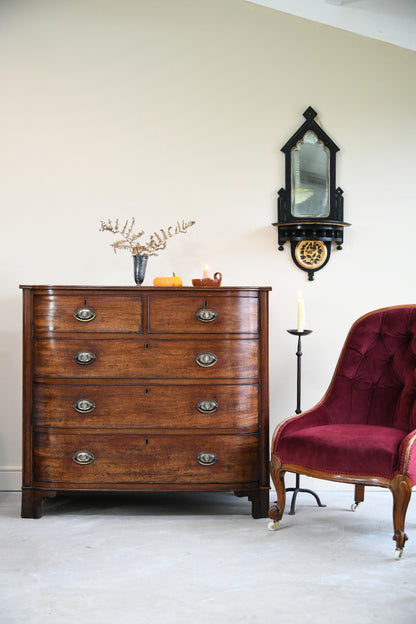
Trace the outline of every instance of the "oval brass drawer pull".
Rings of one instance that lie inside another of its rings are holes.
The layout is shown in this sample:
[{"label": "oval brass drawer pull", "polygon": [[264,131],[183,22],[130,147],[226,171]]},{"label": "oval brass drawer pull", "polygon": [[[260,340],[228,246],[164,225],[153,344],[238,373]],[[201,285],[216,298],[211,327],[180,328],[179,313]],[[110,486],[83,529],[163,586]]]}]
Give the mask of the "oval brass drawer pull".
[{"label": "oval brass drawer pull", "polygon": [[203,308],[201,309],[200,309],[196,312],[196,316],[199,321],[207,323],[210,322],[214,321],[217,317],[218,315],[216,311],[211,309]]},{"label": "oval brass drawer pull", "polygon": [[202,367],[210,367],[216,364],[217,360],[217,356],[215,354],[207,352],[202,352],[204,353],[199,353],[195,358],[198,365]]},{"label": "oval brass drawer pull", "polygon": [[77,451],[73,456],[72,458],[74,462],[80,465],[86,465],[91,463],[95,461],[95,457],[91,452],[87,451]]},{"label": "oval brass drawer pull", "polygon": [[74,408],[77,412],[82,413],[88,413],[94,410],[95,408],[95,402],[88,399],[79,399],[74,403]]},{"label": "oval brass drawer pull", "polygon": [[215,453],[209,452],[203,452],[199,453],[196,459],[200,465],[207,466],[212,465],[217,462],[218,459]]},{"label": "oval brass drawer pull", "polygon": [[86,351],[81,351],[83,352],[79,352],[74,356],[74,360],[75,360],[77,364],[83,365],[87,365],[92,363],[95,361],[96,357],[94,353]]},{"label": "oval brass drawer pull", "polygon": [[216,401],[212,400],[200,400],[197,405],[197,408],[201,413],[206,414],[210,414],[215,412],[218,408],[218,404]]},{"label": "oval brass drawer pull", "polygon": [[85,322],[92,321],[96,316],[96,314],[94,310],[90,308],[86,307],[80,307],[82,308],[78,308],[74,314],[74,317],[79,321]]}]

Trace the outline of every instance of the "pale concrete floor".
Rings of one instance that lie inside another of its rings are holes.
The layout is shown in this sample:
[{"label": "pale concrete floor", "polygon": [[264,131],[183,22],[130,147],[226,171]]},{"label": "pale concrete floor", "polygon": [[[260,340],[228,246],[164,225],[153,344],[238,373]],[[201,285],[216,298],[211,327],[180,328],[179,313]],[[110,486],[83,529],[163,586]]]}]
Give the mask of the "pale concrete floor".
[{"label": "pale concrete floor", "polygon": [[409,538],[401,561],[393,560],[391,495],[386,489],[366,492],[366,502],[354,513],[350,511],[352,492],[348,492],[319,492],[327,508],[318,508],[308,494],[299,494],[296,516],[285,515],[276,532],[267,531],[267,519],[252,520],[248,500],[236,498],[233,494],[148,494],[131,497],[116,496],[73,498],[64,496],[48,503],[40,520],[20,519],[20,494],[0,491],[0,537],[1,543],[0,624],[72,624],[79,621],[94,624],[183,624],[198,622],[214,624],[245,624],[279,622],[287,624],[416,624],[416,517],[414,499],[409,505],[406,527]]}]

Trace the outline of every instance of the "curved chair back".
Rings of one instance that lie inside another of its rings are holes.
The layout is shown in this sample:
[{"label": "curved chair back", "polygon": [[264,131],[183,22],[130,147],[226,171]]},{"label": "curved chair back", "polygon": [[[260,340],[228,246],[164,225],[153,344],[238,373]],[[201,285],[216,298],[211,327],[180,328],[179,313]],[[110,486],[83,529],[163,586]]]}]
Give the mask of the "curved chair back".
[{"label": "curved chair back", "polygon": [[416,428],[416,306],[397,306],[371,312],[356,321],[348,334],[329,389],[323,401],[333,423],[339,422],[355,424],[366,424],[395,427],[409,432]]}]

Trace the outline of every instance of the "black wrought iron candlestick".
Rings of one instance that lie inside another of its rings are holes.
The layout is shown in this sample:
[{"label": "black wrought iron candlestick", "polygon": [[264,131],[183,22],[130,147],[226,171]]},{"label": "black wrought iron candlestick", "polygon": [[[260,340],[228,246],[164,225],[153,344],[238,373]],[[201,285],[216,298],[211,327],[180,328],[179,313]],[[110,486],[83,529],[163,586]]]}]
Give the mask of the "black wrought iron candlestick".
[{"label": "black wrought iron candlestick", "polygon": [[[302,412],[301,407],[301,359],[302,355],[301,344],[301,337],[311,334],[313,330],[306,330],[300,331],[293,329],[288,329],[288,333],[298,336],[297,350],[296,354],[297,358],[297,399],[296,414],[300,414]],[[300,475],[295,472],[296,478],[295,488],[286,488],[286,492],[293,491],[293,493],[289,515],[295,515],[295,507],[297,495],[300,492],[310,493],[311,495],[315,497],[318,506],[325,507],[326,505],[322,504],[318,495],[313,491],[309,489],[300,488]]]}]

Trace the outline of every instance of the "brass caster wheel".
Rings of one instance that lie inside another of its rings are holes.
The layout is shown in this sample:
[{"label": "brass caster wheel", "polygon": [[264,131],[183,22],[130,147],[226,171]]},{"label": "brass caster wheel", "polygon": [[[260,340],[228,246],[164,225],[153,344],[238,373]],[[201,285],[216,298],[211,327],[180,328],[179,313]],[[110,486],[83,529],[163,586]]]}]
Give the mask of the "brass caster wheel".
[{"label": "brass caster wheel", "polygon": [[394,555],[394,559],[397,560],[401,559],[403,554],[403,548],[396,548],[395,551]]},{"label": "brass caster wheel", "polygon": [[354,513],[356,511],[361,504],[361,502],[355,502],[351,505],[351,509]]},{"label": "brass caster wheel", "polygon": [[277,530],[279,523],[278,521],[273,521],[273,520],[269,522],[267,526],[268,530],[273,531]]}]

